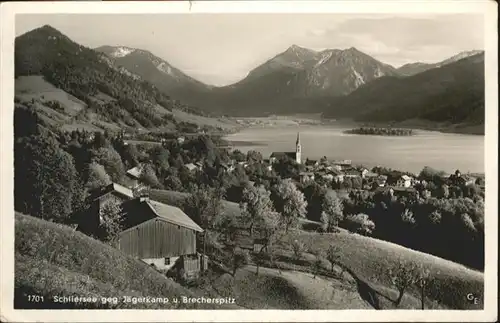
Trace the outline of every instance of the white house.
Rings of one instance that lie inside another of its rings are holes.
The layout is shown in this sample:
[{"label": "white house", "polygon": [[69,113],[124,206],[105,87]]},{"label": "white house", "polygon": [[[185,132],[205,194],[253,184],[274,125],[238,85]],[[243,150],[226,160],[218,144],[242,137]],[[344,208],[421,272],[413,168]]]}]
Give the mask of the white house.
[{"label": "white house", "polygon": [[407,175],[402,175],[397,181],[396,186],[401,187],[411,187],[412,185],[412,177],[411,177]]}]

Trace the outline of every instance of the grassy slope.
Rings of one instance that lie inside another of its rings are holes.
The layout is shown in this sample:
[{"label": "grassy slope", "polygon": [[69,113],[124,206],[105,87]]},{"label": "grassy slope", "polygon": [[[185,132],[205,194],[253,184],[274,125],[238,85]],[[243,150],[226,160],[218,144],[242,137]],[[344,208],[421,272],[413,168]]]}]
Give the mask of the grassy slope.
[{"label": "grassy slope", "polygon": [[[471,292],[482,296],[484,288],[484,280],[483,273],[471,270],[461,265],[434,256],[419,252],[391,243],[376,239],[365,237],[342,230],[340,234],[322,234],[300,231],[290,233],[284,238],[282,246],[284,250],[289,250],[290,243],[296,239],[301,240],[310,251],[319,249],[326,251],[331,244],[339,245],[341,252],[341,262],[352,270],[361,278],[369,282],[371,286],[391,299],[396,299],[397,293],[391,284],[387,272],[389,267],[401,259],[417,264],[422,264],[429,267],[433,273],[435,287],[430,290],[431,299],[438,301],[440,305],[452,308],[463,308],[478,309],[481,305],[472,305],[466,299],[466,294]],[[161,190],[151,190],[151,198],[169,204],[180,206],[187,194],[185,193]],[[240,216],[239,204],[224,201],[224,212],[231,215]],[[410,301],[408,307],[412,304],[418,307],[418,301]],[[417,291],[411,291],[414,297],[418,299]]]},{"label": "grassy slope", "polygon": [[235,277],[225,274],[217,278],[212,284],[213,288],[223,295],[235,297],[238,304],[246,308],[261,309],[367,309],[371,308],[348,283],[324,277],[313,278],[311,274],[298,271],[283,270],[281,274],[275,269],[261,267],[257,276],[255,266],[246,266],[236,272]]},{"label": "grassy slope", "polygon": [[[461,265],[434,256],[419,252],[391,243],[346,232],[335,234],[321,234],[299,231],[286,235],[283,241],[283,249],[288,249],[291,242],[296,239],[304,243],[306,249],[326,251],[331,244],[339,247],[341,255],[340,262],[350,268],[361,278],[367,281],[377,290],[388,296],[393,295],[392,300],[396,296],[387,273],[389,268],[401,259],[417,265],[421,264],[429,268],[433,277],[435,286],[428,289],[430,298],[449,308],[460,309],[479,309],[480,306],[470,304],[466,298],[467,293],[474,293],[478,295],[483,295],[484,287],[484,277],[483,273],[471,270]],[[417,291],[411,291],[413,295],[418,296]]]},{"label": "grassy slope", "polygon": [[39,99],[43,99],[48,101],[52,100],[59,101],[64,106],[65,112],[73,116],[86,107],[86,104],[82,101],[49,83],[41,76],[20,76],[15,81],[15,90],[16,96],[23,100]]},{"label": "grassy slope", "polygon": [[[132,296],[167,297],[171,299],[176,296],[190,296],[194,294],[166,277],[140,261],[127,256],[113,248],[73,230],[69,227],[41,220],[33,217],[20,214],[15,214],[15,296],[19,306],[25,307],[34,305],[25,303],[26,295],[34,293],[44,296],[45,300],[50,300],[53,295],[76,296],[120,297],[126,295]],[[195,308],[192,304],[135,304],[119,303],[111,307],[124,308]],[[51,308],[58,307],[49,301],[45,306]],[[199,308],[210,308],[209,305],[199,305]],[[97,303],[89,307],[99,307]]]},{"label": "grassy slope", "polygon": [[[103,121],[102,118],[94,113],[90,113],[89,121],[76,121],[72,118],[87,106],[84,102],[71,95],[48,82],[41,75],[32,75],[30,76],[20,76],[15,81],[15,96],[23,102],[30,102],[32,99],[36,101],[36,108],[46,117],[61,125],[64,130],[69,131],[80,129],[84,129],[90,131],[101,131],[105,129],[116,131],[123,127],[123,125]],[[177,121],[181,121],[194,123],[200,126],[206,126],[221,127],[225,129],[232,129],[238,125],[234,122],[224,119],[209,118],[192,114],[176,109],[171,112],[160,106],[156,105],[156,109],[160,115],[165,113],[172,114]],[[58,112],[43,104],[45,101],[58,101],[64,108],[64,113]],[[101,92],[92,98],[101,103],[116,101],[116,99]],[[176,128],[172,125],[155,130],[171,131]]]}]

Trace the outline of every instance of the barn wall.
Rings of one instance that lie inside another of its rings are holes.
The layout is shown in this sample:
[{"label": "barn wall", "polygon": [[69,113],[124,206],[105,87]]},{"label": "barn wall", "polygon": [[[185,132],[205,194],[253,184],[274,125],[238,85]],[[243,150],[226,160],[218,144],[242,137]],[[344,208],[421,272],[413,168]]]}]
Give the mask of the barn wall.
[{"label": "barn wall", "polygon": [[140,259],[170,257],[192,254],[196,253],[196,236],[195,231],[156,219],[152,219],[121,233],[119,241],[119,248],[124,252]]},{"label": "barn wall", "polygon": [[[144,262],[150,265],[154,265],[158,270],[168,270],[174,266],[180,257],[168,257],[164,258],[152,258],[140,259]],[[169,263],[167,265],[166,259],[169,259]]]}]

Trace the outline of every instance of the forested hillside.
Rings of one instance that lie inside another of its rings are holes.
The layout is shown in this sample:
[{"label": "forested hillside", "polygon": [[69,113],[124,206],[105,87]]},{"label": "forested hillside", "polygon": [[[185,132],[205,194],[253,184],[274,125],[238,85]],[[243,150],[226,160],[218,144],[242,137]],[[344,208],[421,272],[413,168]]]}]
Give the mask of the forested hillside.
[{"label": "forested hillside", "polygon": [[[151,128],[164,126],[175,129],[177,121],[170,113],[158,113],[159,110],[170,112],[174,109],[200,115],[204,113],[172,99],[166,94],[153,85],[121,67],[114,65],[113,61],[104,55],[76,43],[52,27],[47,25],[17,37],[15,43],[15,73],[16,77],[40,75],[48,82],[85,103],[86,108],[73,118],[82,121],[97,119],[125,127],[138,128]],[[27,103],[17,99],[19,104]]]},{"label": "forested hillside", "polygon": [[338,98],[332,101],[332,107],[324,113],[325,117],[339,118],[344,117],[353,118],[360,121],[379,121],[383,122],[392,121],[402,121],[410,119],[418,119],[455,124],[465,123],[472,125],[484,124],[484,52],[439,68],[432,69],[410,77],[383,77],[361,87],[346,97]]}]

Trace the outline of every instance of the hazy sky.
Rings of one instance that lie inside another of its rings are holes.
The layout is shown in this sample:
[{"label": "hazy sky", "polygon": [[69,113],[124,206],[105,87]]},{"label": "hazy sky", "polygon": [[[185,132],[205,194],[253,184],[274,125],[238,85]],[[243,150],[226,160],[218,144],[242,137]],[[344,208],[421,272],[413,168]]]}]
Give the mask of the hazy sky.
[{"label": "hazy sky", "polygon": [[245,77],[250,70],[294,44],[313,49],[335,48],[340,49],[355,47],[381,61],[396,67],[412,62],[437,62],[466,50],[484,49],[484,29],[482,15],[407,15],[403,16],[375,14],[371,15],[321,14],[160,14],[154,15],[64,14],[17,15],[16,20],[16,36],[46,24],[53,26],[80,44],[93,48],[103,45],[121,45],[148,50],[193,77],[208,84],[223,85],[233,83]]}]

